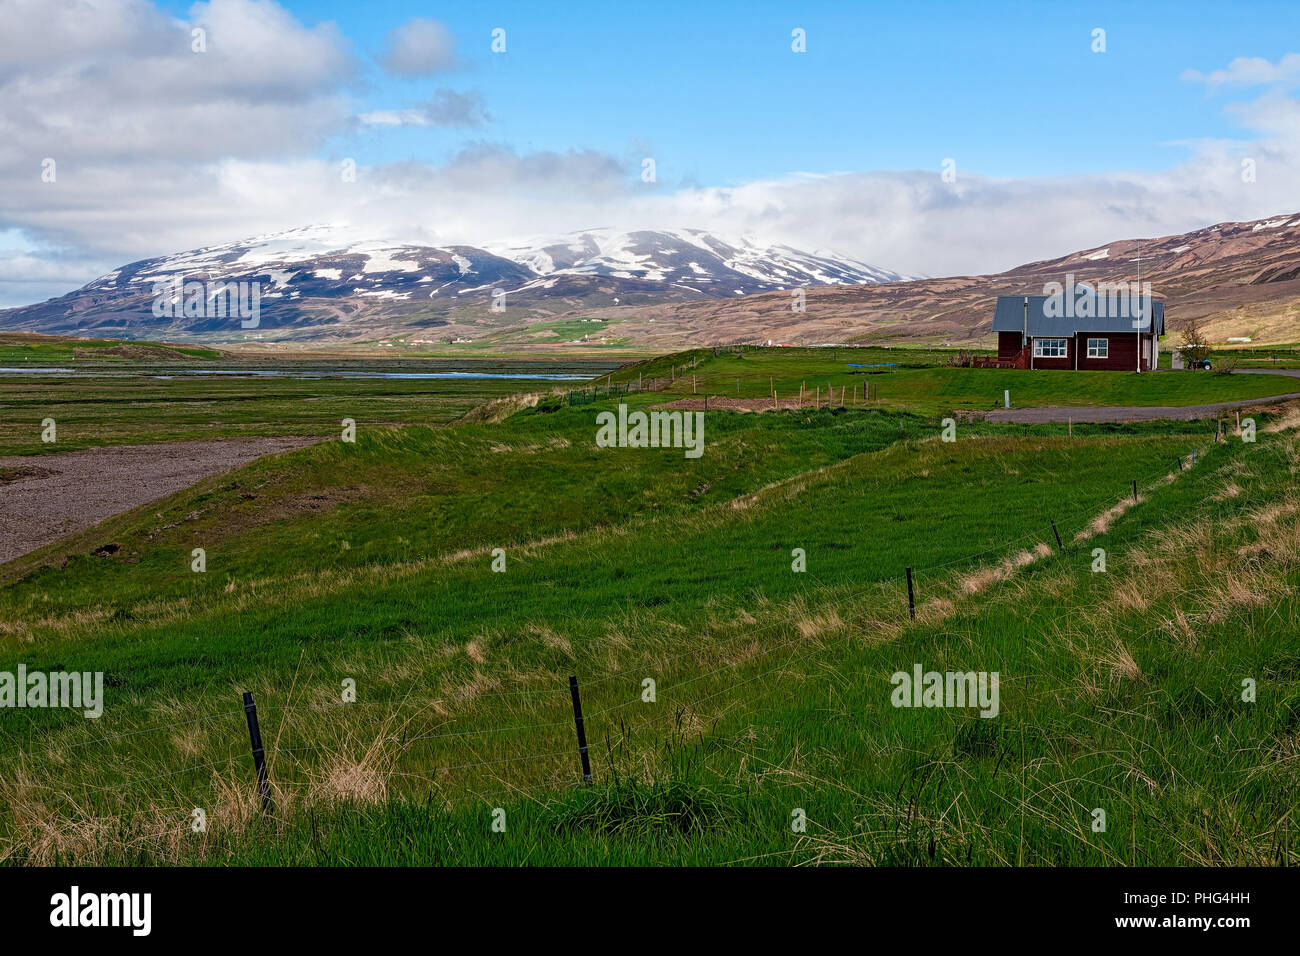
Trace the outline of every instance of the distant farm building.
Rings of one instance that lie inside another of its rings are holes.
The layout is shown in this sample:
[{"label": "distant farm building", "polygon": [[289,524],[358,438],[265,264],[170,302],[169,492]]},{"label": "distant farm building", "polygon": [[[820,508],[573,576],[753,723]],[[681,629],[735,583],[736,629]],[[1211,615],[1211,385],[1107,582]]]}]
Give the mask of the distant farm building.
[{"label": "distant farm building", "polygon": [[1149,371],[1157,366],[1159,336],[1164,334],[1164,303],[1149,298],[1109,295],[1082,285],[1070,288],[1068,296],[999,296],[992,326],[998,337],[998,358],[977,360],[977,364],[987,367],[1037,369]]}]

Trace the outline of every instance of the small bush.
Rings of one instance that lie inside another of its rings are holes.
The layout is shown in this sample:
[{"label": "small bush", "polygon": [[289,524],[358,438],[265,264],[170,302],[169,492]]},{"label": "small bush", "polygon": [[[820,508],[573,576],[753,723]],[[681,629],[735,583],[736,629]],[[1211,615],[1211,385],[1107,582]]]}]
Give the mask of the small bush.
[{"label": "small bush", "polygon": [[974,354],[972,352],[960,351],[946,359],[945,367],[962,368],[969,368],[973,367]]}]

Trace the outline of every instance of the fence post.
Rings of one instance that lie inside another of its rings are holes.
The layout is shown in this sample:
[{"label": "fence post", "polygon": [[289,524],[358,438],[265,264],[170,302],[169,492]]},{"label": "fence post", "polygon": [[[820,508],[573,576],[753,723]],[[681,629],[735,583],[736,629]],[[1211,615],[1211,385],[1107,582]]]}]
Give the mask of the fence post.
[{"label": "fence post", "polygon": [[908,593],[909,615],[911,619],[915,619],[915,609],[912,568],[907,566],[906,571]]},{"label": "fence post", "polygon": [[1058,546],[1058,551],[1063,552],[1063,547],[1061,539],[1053,518],[1051,522],[1052,529]]},{"label": "fence post", "polygon": [[589,757],[581,708],[577,678],[572,674],[569,679],[576,729],[584,781],[591,782],[593,778],[591,773]]},{"label": "fence post", "polygon": [[1133,497],[1134,503],[1138,503],[1138,492],[1136,480],[1133,480],[1132,484],[1133,492]]},{"label": "fence post", "polygon": [[1178,469],[1180,472],[1184,470],[1183,469],[1182,457],[1178,456],[1176,460],[1178,465]]},{"label": "fence post", "polygon": [[270,813],[274,810],[270,792],[268,775],[258,722],[256,706],[251,692],[243,692],[243,698],[259,791],[264,812]]}]

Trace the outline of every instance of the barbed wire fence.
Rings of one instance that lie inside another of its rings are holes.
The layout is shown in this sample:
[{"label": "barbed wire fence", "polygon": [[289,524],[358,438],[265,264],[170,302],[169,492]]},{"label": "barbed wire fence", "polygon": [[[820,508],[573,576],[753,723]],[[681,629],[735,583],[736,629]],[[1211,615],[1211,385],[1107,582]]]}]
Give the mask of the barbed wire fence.
[{"label": "barbed wire fence", "polygon": [[[577,689],[560,683],[559,674],[555,686],[468,692],[332,703],[252,702],[250,693],[243,706],[38,750],[23,750],[0,758],[0,774],[15,763],[30,771],[40,760],[63,766],[71,755],[90,761],[97,748],[158,733],[221,722],[222,738],[231,740],[229,751],[219,758],[160,773],[146,774],[103,786],[82,785],[81,798],[138,791],[145,786],[205,772],[225,771],[237,776],[252,752],[254,768],[248,798],[260,797],[265,812],[273,812],[274,795],[315,786],[313,780],[270,776],[262,756],[291,771],[310,773],[307,754],[338,753],[336,743],[264,747],[259,739],[247,740],[242,725],[247,722],[251,731],[255,718],[304,712],[324,714],[356,708],[383,708],[393,720],[405,707],[445,708],[462,700],[541,697],[573,705],[572,717],[565,708],[556,719],[441,732],[383,737],[380,742],[409,753],[413,745],[546,731],[556,735],[576,729],[578,741],[525,754],[439,765],[426,770],[380,769],[371,772],[384,780],[421,781],[436,788],[442,779],[467,770],[486,770],[552,760],[557,766],[553,779],[531,788],[510,784],[501,797],[436,795],[443,806],[490,805],[492,799],[523,796],[532,799],[582,786],[588,748],[582,733],[595,722],[602,727],[607,756],[646,727],[673,717],[665,708],[630,724],[621,718],[626,709],[645,704],[639,683],[633,696],[581,714]],[[743,679],[725,683],[707,695],[676,701],[678,719],[688,709],[697,714],[701,705],[775,675],[831,649],[842,647],[861,636],[857,627],[846,624],[840,638],[826,643],[808,639],[790,620],[779,619],[755,628],[742,628],[730,639],[696,644],[674,655],[655,657],[653,665],[662,676],[673,665],[688,658],[714,658],[743,640],[752,644],[782,629],[790,632],[780,641],[761,641],[760,649],[657,688],[676,694],[709,679],[765,659],[782,650],[793,648],[797,651]],[[1074,525],[1093,508],[1078,508],[1051,516],[1039,527],[974,553],[923,567],[909,567],[896,574],[878,577],[859,588],[814,579],[798,593],[797,600],[818,594],[819,608],[843,613],[850,620],[860,620],[864,609],[850,604],[908,584],[908,605],[905,611],[899,598],[894,598],[893,623],[902,624],[915,617],[913,586],[957,565],[970,565],[993,554],[1008,556],[1031,538],[1050,548],[1046,531]],[[211,780],[208,785],[172,793],[191,798],[166,811],[153,804],[111,815],[119,821],[166,812],[182,813],[187,823],[175,832],[191,830],[190,816],[219,789]],[[1178,471],[1162,469],[1134,482],[1119,501],[1137,500],[1139,487],[1159,487],[1205,459],[1205,447],[1177,458]],[[43,791],[77,806],[77,796],[53,784],[25,779],[22,787]],[[631,664],[623,671],[578,684],[587,694],[636,672]],[[1056,533],[1057,556],[1069,551]],[[573,773],[561,769],[563,762],[571,762]],[[842,591],[836,598],[825,597],[827,591]],[[1090,534],[1089,540],[1109,532]],[[109,759],[118,754],[109,747]]]}]

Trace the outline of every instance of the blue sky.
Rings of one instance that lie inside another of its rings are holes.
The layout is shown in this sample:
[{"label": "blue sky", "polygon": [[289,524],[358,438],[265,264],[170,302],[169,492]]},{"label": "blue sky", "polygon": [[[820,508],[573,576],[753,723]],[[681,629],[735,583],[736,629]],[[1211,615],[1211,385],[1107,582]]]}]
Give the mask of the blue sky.
[{"label": "blue sky", "polygon": [[[393,241],[485,245],[602,226],[625,228],[695,227],[845,254],[896,272],[936,275],[988,273],[1126,238],[1167,235],[1224,222],[1300,212],[1300,3],[1098,3],[540,2],[413,3],[282,0],[8,0],[0,6],[0,289],[0,308],[63,293],[128,261],[328,221]],[[492,29],[506,30],[506,54],[489,51]],[[794,28],[806,31],[807,53],[790,50]],[[654,183],[639,176],[647,156],[657,164]],[[1092,51],[1096,28],[1105,30],[1105,53]],[[956,163],[956,180],[940,178],[945,159]],[[206,31],[205,50],[191,49],[195,29]],[[46,160],[57,161],[57,178],[41,176]]]},{"label": "blue sky", "polygon": [[[340,2],[285,2],[305,25],[336,21],[364,62],[383,47],[386,33],[415,16],[442,20],[458,38],[464,69],[424,79],[388,77],[370,61],[359,100],[370,108],[398,107],[445,87],[482,90],[493,120],[470,137],[506,142],[523,151],[590,147],[615,154],[636,153],[643,143],[656,155],[661,178],[704,185],[728,185],[792,172],[935,168],[945,156],[988,176],[1013,177],[1164,168],[1186,155],[1185,140],[1239,136],[1221,108],[1243,94],[1213,94],[1180,78],[1187,68],[1208,71],[1244,54],[1276,61],[1300,35],[1300,4],[1290,2],[1231,5],[1200,3],[743,3],[657,2],[653,4]],[[371,162],[446,159],[468,136],[461,130],[400,129],[332,140],[329,148]],[[508,55],[491,55],[488,35],[495,26],[507,29]],[[790,30],[797,26],[807,30],[808,52],[797,56],[790,51]],[[1092,29],[1106,29],[1106,53],[1092,53]],[[179,15],[190,5],[170,4]]]}]

